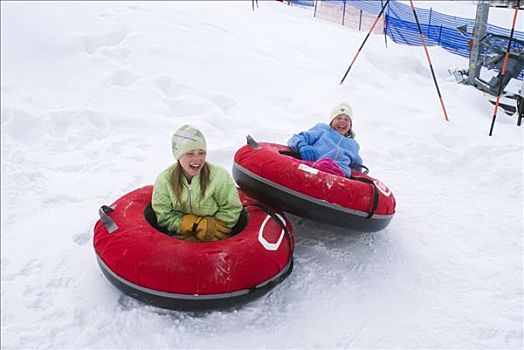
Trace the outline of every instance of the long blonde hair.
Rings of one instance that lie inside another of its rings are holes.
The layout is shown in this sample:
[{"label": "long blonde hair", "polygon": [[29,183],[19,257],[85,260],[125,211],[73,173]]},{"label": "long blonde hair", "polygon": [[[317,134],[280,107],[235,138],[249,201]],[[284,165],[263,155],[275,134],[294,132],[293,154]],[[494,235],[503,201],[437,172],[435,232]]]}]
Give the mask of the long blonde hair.
[{"label": "long blonde hair", "polygon": [[[171,185],[176,198],[178,204],[181,204],[181,200],[180,196],[183,189],[183,176],[184,176],[182,167],[179,161],[174,167],[171,174]],[[207,162],[205,162],[200,172],[200,182],[201,200],[204,196],[210,180],[210,172],[209,167]]]}]

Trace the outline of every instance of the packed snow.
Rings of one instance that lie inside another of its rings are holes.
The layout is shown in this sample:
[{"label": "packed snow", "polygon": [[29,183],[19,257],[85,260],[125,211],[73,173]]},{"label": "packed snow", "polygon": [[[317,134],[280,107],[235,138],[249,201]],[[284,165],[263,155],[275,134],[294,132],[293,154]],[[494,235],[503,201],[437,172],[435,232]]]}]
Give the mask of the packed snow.
[{"label": "packed snow", "polygon": [[[493,112],[488,96],[468,86],[456,84],[447,69],[468,67],[468,60],[436,47],[428,48],[450,121],[446,122],[422,47],[399,46],[377,34],[370,37],[343,85],[338,83],[366,34],[313,18],[311,11],[274,1],[260,2],[254,12],[249,1],[151,2],[20,2],[1,2],[1,347],[6,349],[137,348],[523,348],[523,134],[515,119],[499,110],[492,138],[488,134]],[[209,146],[208,160],[231,169],[234,152],[244,144],[247,133],[260,141],[285,143],[292,134],[329,120],[330,108],[344,100],[353,105],[355,130],[365,165],[396,194],[397,212],[388,228],[376,233],[353,233],[292,217],[296,241],[295,268],[290,276],[268,294],[240,308],[199,314],[164,310],[132,300],[111,285],[99,269],[91,242],[98,208],[139,187],[153,183],[156,176],[173,161],[170,144],[171,132],[187,122],[203,130]]]}]

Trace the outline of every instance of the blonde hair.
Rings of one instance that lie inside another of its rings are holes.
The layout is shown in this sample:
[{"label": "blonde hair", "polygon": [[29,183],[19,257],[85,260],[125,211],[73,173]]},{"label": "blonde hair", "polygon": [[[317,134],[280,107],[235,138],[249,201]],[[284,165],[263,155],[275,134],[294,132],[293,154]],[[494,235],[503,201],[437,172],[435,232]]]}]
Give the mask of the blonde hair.
[{"label": "blonde hair", "polygon": [[[183,176],[184,176],[183,172],[182,167],[179,161],[174,167],[171,174],[171,185],[176,198],[178,204],[181,204],[181,200],[180,197],[183,190]],[[200,184],[201,198],[203,198],[210,180],[210,171],[207,162],[205,162],[200,172]]]}]

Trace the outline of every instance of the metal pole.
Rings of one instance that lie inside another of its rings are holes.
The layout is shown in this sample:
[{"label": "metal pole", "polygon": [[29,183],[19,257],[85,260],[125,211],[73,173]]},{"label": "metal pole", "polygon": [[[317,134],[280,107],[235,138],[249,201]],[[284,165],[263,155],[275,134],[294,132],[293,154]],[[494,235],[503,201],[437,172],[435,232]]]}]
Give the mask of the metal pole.
[{"label": "metal pole", "polygon": [[430,29],[431,25],[432,13],[432,7],[430,7],[430,9],[428,21],[428,25],[427,36],[430,37]]},{"label": "metal pole", "polygon": [[410,4],[416,21],[420,36],[428,61],[435,86],[437,91],[441,106],[443,110],[445,119],[446,121],[450,121],[449,120],[443,101],[438,85],[432,65],[425,41],[417,15],[412,0],[410,0]]},{"label": "metal pole", "polygon": [[[385,14],[386,24],[386,33],[387,33],[389,26],[388,27],[390,15],[390,7],[392,6],[389,6],[387,10],[387,13]],[[392,35],[392,39],[393,37],[393,32],[391,33]]]},{"label": "metal pole", "polygon": [[361,45],[353,59],[349,66],[340,82],[341,85],[343,83],[351,68],[363,47],[377,23],[385,8],[389,2],[391,0],[386,0],[386,1],[380,12],[374,21],[369,31]]},{"label": "metal pole", "polygon": [[345,15],[346,4],[346,0],[344,0],[343,11],[342,22],[342,26],[344,25]]},{"label": "metal pole", "polygon": [[[384,35],[385,45],[387,49],[387,40],[386,25],[386,21],[387,15],[388,14],[384,15],[383,19]],[[381,6],[383,6],[383,0],[381,0]]]},{"label": "metal pole", "polygon": [[482,48],[481,39],[485,36],[490,5],[485,1],[480,1],[477,6],[475,22],[472,31],[471,44],[470,48],[469,67],[467,84],[470,85],[476,86],[476,78],[479,77],[482,64],[480,64],[479,59],[482,53]]},{"label": "metal pole", "polygon": [[[509,39],[507,51],[504,57],[500,81],[503,79],[506,73],[507,63],[509,55],[511,48],[511,44],[513,37],[516,20],[519,8],[520,0],[517,0],[515,7],[515,12],[513,18],[512,26]],[[492,121],[490,129],[489,136],[492,136],[494,126],[500,100],[500,96],[502,92],[502,84],[497,84],[499,85],[497,97],[493,114]]]},{"label": "metal pole", "polygon": [[523,118],[524,120],[524,80],[523,78],[522,85],[519,96],[517,98],[517,109],[518,117],[517,124],[520,128],[522,121]]}]

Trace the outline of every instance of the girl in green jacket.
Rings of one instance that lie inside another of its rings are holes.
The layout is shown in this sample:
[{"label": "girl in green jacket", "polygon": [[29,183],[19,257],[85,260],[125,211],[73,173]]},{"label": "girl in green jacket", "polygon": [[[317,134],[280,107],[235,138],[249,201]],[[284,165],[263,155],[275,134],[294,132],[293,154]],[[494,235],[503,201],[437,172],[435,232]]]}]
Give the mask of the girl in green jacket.
[{"label": "girl in green jacket", "polygon": [[157,178],[154,186],[152,198],[152,206],[157,218],[158,224],[171,232],[176,233],[176,237],[191,241],[214,241],[226,238],[239,218],[242,208],[235,182],[226,169],[206,162],[206,142],[202,133],[197,129],[188,125],[184,125],[175,132],[172,138],[172,151],[177,162],[162,172]]}]

